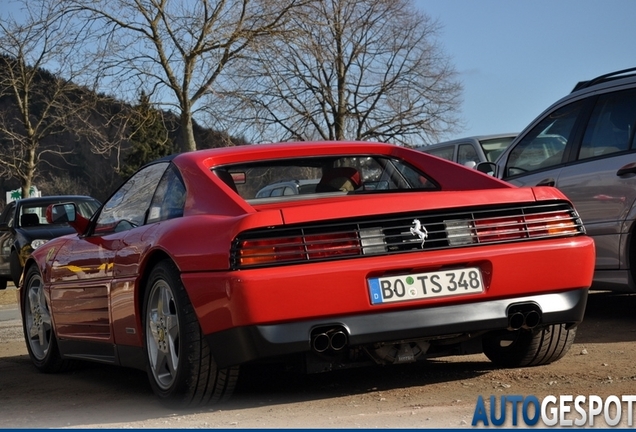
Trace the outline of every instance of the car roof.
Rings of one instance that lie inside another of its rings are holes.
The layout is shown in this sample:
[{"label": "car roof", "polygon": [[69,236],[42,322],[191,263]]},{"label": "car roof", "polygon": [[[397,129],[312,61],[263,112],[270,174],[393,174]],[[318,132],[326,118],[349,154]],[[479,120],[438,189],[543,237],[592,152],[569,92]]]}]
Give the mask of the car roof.
[{"label": "car roof", "polygon": [[578,82],[573,89],[572,93],[582,90],[593,88],[597,88],[603,84],[606,84],[605,87],[610,87],[616,85],[626,84],[636,82],[636,68],[629,68],[604,74],[590,80],[582,81]]},{"label": "car roof", "polygon": [[507,138],[514,138],[519,134],[515,133],[501,133],[497,134],[477,135],[459,138],[447,141],[440,142],[435,144],[418,146],[415,149],[423,151],[456,144],[468,142],[468,141],[477,142],[494,139]]}]

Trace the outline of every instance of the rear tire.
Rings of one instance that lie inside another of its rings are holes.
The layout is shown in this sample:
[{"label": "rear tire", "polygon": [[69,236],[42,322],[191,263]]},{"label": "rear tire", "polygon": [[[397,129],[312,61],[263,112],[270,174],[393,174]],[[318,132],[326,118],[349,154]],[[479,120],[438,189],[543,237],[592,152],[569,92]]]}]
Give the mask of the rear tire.
[{"label": "rear tire", "polygon": [[49,373],[55,373],[67,370],[73,365],[72,361],[63,359],[59,351],[49,308],[45,294],[43,281],[37,266],[31,266],[26,274],[24,287],[22,291],[22,312],[23,330],[29,355],[36,368],[42,372]]},{"label": "rear tire", "polygon": [[228,399],[233,391],[238,377],[238,366],[225,369],[218,369],[205,339],[202,334],[198,320],[181,280],[178,269],[170,260],[164,260],[155,266],[150,275],[145,289],[143,317],[144,321],[144,347],[146,355],[148,376],[151,386],[163,403],[171,407],[181,408],[214,403]]},{"label": "rear tire", "polygon": [[484,353],[495,365],[502,367],[519,367],[543,365],[551,363],[560,359],[568,352],[574,340],[576,333],[576,328],[567,328],[565,324],[557,324],[531,330],[503,331],[484,336],[482,344]]},{"label": "rear tire", "polygon": [[0,278],[0,290],[5,290],[7,287],[8,280],[6,279]]}]

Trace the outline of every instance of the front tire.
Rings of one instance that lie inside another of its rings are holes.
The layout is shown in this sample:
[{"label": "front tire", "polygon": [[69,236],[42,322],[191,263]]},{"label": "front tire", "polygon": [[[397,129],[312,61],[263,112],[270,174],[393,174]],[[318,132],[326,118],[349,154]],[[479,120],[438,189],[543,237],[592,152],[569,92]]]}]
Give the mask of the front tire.
[{"label": "front tire", "polygon": [[22,272],[22,265],[19,258],[17,251],[13,250],[10,255],[10,261],[9,259],[11,279],[17,288],[19,285],[20,279]]},{"label": "front tire", "polygon": [[203,336],[196,315],[180,278],[179,271],[171,261],[165,260],[155,266],[151,273],[146,286],[143,311],[145,335],[145,348],[149,381],[154,391],[165,404],[174,407],[187,407],[219,402],[228,399],[236,384],[239,366],[225,369],[218,369],[209,349],[207,342]]},{"label": "front tire", "polygon": [[542,365],[551,363],[560,359],[568,352],[574,340],[576,333],[576,328],[567,328],[565,324],[557,324],[531,330],[503,331],[485,336],[482,343],[484,353],[496,366],[509,368]]},{"label": "front tire", "polygon": [[73,365],[71,361],[62,358],[59,351],[49,308],[45,294],[43,281],[37,266],[31,266],[26,274],[24,287],[22,291],[22,303],[23,330],[29,355],[36,368],[42,372],[49,373],[54,373],[69,369]]}]

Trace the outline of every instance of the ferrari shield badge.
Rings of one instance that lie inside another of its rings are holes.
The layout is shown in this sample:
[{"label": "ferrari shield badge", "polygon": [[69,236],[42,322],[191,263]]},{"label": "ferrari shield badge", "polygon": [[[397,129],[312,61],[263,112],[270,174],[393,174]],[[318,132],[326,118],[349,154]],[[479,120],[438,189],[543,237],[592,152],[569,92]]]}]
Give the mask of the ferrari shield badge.
[{"label": "ferrari shield badge", "polygon": [[423,249],[425,241],[428,237],[428,233],[426,228],[422,226],[421,222],[417,219],[413,220],[413,225],[410,229],[410,233],[415,236],[419,237],[421,241],[421,246]]}]

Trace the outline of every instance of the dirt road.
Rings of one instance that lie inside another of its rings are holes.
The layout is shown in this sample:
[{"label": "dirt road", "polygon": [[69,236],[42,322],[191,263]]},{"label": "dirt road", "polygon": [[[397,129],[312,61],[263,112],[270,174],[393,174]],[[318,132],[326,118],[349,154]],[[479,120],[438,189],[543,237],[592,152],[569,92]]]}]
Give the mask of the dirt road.
[{"label": "dirt road", "polygon": [[[176,412],[163,407],[153,395],[144,372],[89,364],[71,373],[52,375],[40,374],[31,366],[17,319],[0,319],[0,424],[6,428],[70,427],[75,428],[358,428],[470,428],[478,396],[534,395],[541,399],[548,395],[636,395],[636,296],[593,293],[590,297],[585,322],[580,326],[575,344],[566,357],[554,364],[540,367],[505,370],[493,368],[484,355],[466,356],[399,366],[363,368],[317,375],[300,375],[270,366],[246,367],[242,369],[238,388],[229,403],[190,411]],[[15,289],[0,293],[0,312],[14,309]],[[594,426],[606,427],[601,417]]]}]

